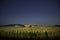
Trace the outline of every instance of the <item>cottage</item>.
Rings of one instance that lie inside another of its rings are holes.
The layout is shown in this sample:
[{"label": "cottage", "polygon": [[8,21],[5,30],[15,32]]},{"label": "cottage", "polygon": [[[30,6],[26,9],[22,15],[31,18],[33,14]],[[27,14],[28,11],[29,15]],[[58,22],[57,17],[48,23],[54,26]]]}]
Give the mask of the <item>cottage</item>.
[{"label": "cottage", "polygon": [[30,25],[28,24],[23,25],[26,27],[30,27]]},{"label": "cottage", "polygon": [[37,27],[37,25],[33,24],[35,25],[30,26],[33,27]]},{"label": "cottage", "polygon": [[20,26],[16,24],[15,27],[20,27]]}]

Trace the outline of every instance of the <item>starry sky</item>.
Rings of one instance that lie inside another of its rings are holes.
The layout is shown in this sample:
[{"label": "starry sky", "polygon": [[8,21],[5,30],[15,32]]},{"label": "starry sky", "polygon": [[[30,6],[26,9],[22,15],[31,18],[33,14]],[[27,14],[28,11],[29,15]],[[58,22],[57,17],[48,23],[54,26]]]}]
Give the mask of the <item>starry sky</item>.
[{"label": "starry sky", "polygon": [[60,24],[60,1],[58,0],[1,0],[0,3],[0,11],[1,9],[0,14],[0,25],[13,24],[32,24],[45,25],[51,25]]}]

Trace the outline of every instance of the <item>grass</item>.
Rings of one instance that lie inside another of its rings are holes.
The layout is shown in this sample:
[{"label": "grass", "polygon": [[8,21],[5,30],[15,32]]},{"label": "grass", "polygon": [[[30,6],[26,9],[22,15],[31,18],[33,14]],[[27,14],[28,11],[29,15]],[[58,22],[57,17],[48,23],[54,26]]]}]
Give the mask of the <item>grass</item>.
[{"label": "grass", "polygon": [[5,38],[3,37],[10,38],[29,38],[27,39],[32,38],[37,39],[38,38],[43,39],[54,38],[52,39],[59,38],[60,38],[60,27],[31,27],[27,28],[23,27],[0,27],[0,37]]}]

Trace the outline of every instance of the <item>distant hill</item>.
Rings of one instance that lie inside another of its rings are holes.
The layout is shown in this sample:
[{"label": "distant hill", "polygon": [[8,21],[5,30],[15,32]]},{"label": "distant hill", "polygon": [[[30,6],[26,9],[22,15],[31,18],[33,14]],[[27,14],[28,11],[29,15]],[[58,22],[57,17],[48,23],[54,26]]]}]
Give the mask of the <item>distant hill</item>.
[{"label": "distant hill", "polygon": [[20,24],[11,24],[7,25],[0,25],[0,27],[9,27],[17,25],[19,26],[23,26],[24,28],[24,25]]}]

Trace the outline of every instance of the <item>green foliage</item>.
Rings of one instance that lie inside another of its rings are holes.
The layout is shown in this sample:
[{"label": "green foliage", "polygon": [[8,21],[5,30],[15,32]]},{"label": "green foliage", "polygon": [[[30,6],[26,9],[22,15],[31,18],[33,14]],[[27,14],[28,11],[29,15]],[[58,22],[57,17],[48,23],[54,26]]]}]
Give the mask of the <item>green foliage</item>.
[{"label": "green foliage", "polygon": [[49,37],[60,37],[60,28],[58,27],[36,27],[32,28],[34,27],[30,28],[26,28],[14,27],[0,27],[0,36],[5,37],[13,37],[18,38],[16,37],[21,38],[46,38],[46,36]]}]

